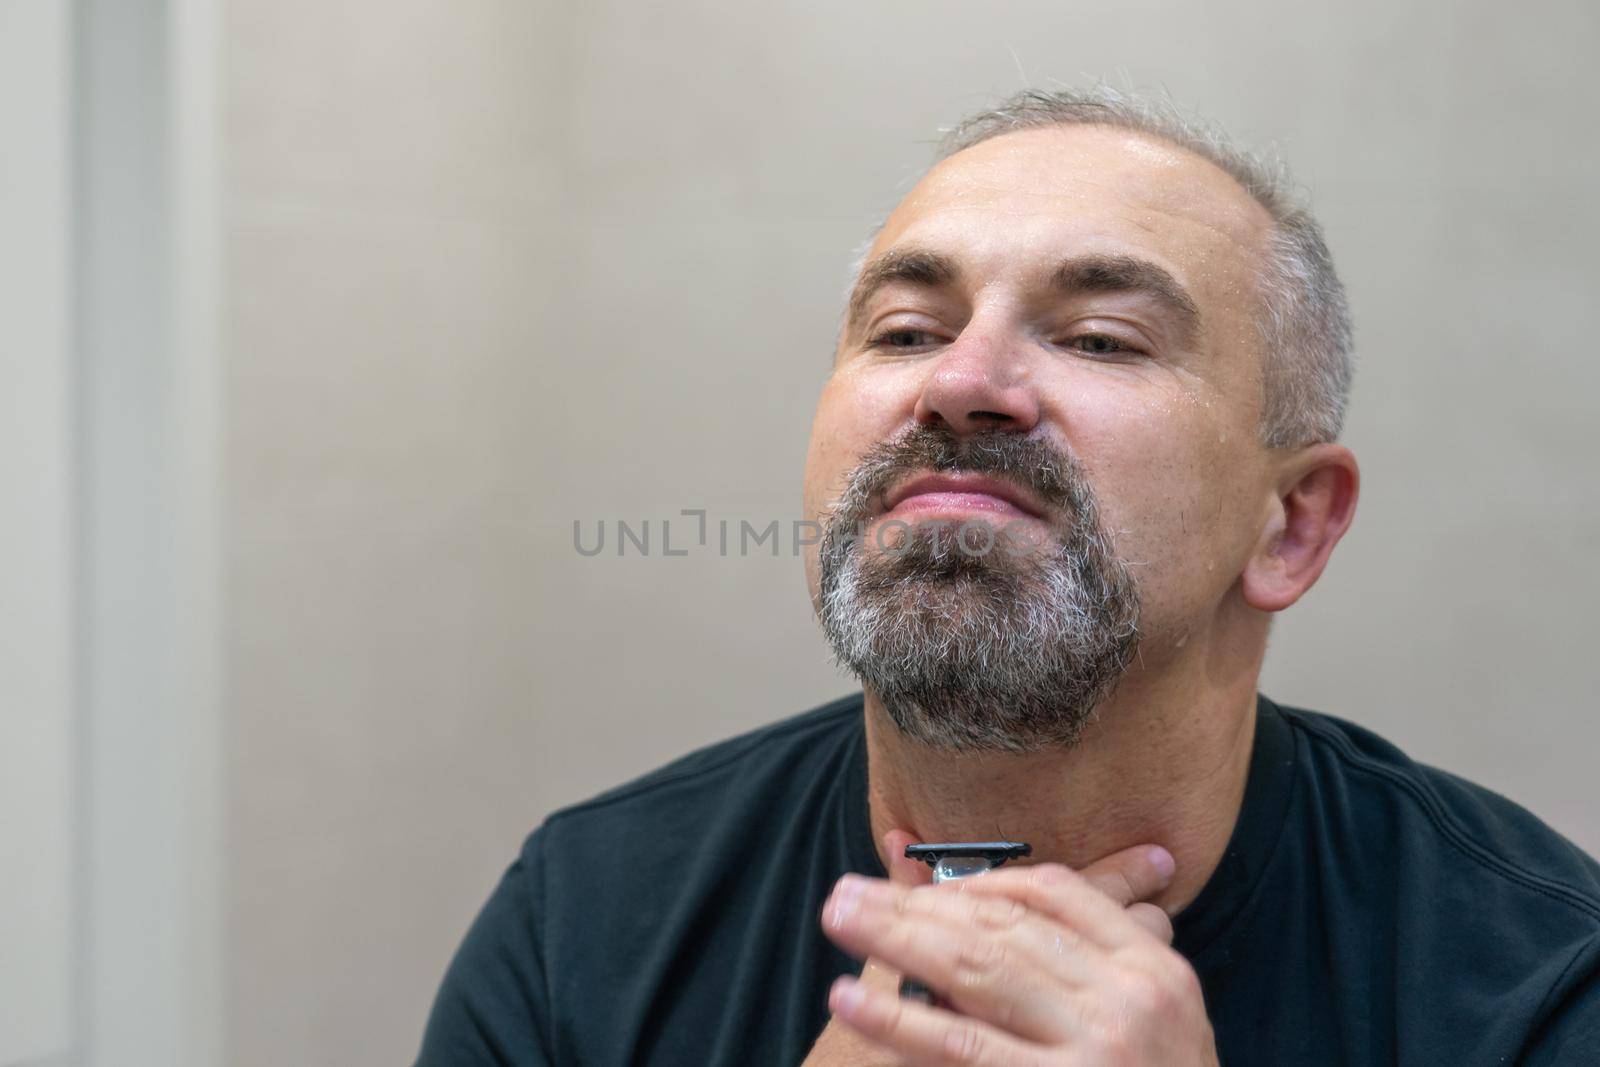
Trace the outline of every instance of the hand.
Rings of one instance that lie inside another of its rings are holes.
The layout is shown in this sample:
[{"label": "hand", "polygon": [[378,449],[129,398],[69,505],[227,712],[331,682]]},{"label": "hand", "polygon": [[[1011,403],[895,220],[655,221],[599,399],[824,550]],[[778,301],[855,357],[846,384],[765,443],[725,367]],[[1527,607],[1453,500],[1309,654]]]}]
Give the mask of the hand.
[{"label": "hand", "polygon": [[1155,846],[1140,846],[1112,855],[1079,873],[1057,863],[1005,869],[939,886],[912,887],[850,874],[840,881],[824,910],[824,932],[845,951],[919,978],[940,996],[943,1007],[899,999],[897,992],[841,976],[829,996],[834,1020],[903,1064],[1014,1067],[1133,1065],[1201,1067],[1218,1063],[1198,980],[1188,962],[1170,947],[1172,928],[1166,913],[1147,901],[1171,881],[1171,855]]},{"label": "hand", "polygon": [[[905,1062],[881,1045],[870,1040],[835,1016],[825,1027],[801,1067],[898,1067]],[[885,852],[889,860],[888,873],[893,884],[909,888],[931,885],[931,870],[922,862],[904,857],[905,847],[916,840],[911,835],[897,830],[884,835]],[[892,997],[897,996],[902,973],[869,956],[865,961],[860,980],[860,985]]]}]

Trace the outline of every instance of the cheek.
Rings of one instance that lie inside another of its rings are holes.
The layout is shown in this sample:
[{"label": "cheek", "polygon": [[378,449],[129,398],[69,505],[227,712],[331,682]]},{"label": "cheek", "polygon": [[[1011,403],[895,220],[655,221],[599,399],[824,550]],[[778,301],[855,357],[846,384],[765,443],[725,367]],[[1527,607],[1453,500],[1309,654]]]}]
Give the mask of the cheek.
[{"label": "cheek", "polygon": [[1235,578],[1242,477],[1234,432],[1220,430],[1203,400],[1179,397],[1144,405],[1120,405],[1117,418],[1080,425],[1073,439],[1101,505],[1103,521],[1122,559],[1137,564],[1136,575],[1149,609],[1159,615],[1199,610],[1232,584]]},{"label": "cheek", "polygon": [[803,504],[806,518],[815,520],[843,488],[848,477],[866,451],[875,444],[892,436],[909,418],[915,402],[899,396],[891,381],[871,381],[844,368],[829,379],[823,388],[814,417],[806,464]]}]

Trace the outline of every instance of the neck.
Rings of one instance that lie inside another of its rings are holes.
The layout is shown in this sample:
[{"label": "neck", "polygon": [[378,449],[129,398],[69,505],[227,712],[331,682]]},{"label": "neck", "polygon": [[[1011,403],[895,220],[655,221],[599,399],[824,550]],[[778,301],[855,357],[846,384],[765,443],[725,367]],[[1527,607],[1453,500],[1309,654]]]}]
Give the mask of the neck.
[{"label": "neck", "polygon": [[1124,848],[1153,843],[1165,847],[1177,861],[1173,883],[1153,902],[1173,915],[1197,896],[1221,860],[1241,807],[1254,736],[1256,683],[1265,639],[1264,622],[1260,641],[1230,641],[1231,649],[1197,642],[1158,673],[1144,671],[1126,676],[1077,744],[1068,749],[1025,754],[995,753],[965,754],[931,749],[906,740],[872,692],[866,694],[870,820],[880,853],[885,832],[900,828],[923,842],[1004,839],[1025,841],[1033,845],[1032,862],[1059,862],[1077,870]]}]

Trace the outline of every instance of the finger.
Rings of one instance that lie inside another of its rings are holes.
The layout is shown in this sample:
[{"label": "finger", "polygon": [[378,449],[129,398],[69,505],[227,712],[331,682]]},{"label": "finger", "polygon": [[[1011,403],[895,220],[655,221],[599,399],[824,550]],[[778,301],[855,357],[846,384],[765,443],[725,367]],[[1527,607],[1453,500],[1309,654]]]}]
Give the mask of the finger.
[{"label": "finger", "polygon": [[1081,876],[1097,889],[1125,908],[1137,902],[1149,900],[1167,887],[1171,882],[1175,867],[1172,855],[1159,845],[1139,845],[1111,854],[1077,871]]},{"label": "finger", "polygon": [[1138,903],[1129,907],[1125,914],[1164,943],[1170,945],[1175,934],[1171,918],[1165,910],[1150,903]]},{"label": "finger", "polygon": [[879,989],[893,992],[898,991],[901,979],[901,973],[873,956],[865,960],[859,980],[870,988]]},{"label": "finger", "polygon": [[[930,884],[932,879],[931,872],[925,863],[905,857],[905,846],[919,842],[917,838],[909,832],[897,829],[886,832],[882,838],[889,876],[892,882],[909,887]],[[875,988],[898,989],[902,974],[879,959],[870,956],[865,960],[860,977],[863,982]]]},{"label": "finger", "polygon": [[987,1024],[867,987],[846,977],[839,978],[830,992],[829,1005],[834,1017],[867,1038],[918,1064],[928,1067],[968,1067],[987,1064],[1011,1067],[1035,1067],[1044,1063],[1043,1048],[1017,1038]]},{"label": "finger", "polygon": [[[1105,968],[1104,952],[1082,945],[1070,929],[1042,920],[1020,903],[1002,898],[977,899],[934,888],[905,889],[880,880],[846,879],[825,910],[826,934],[851,955],[872,956],[924,983],[962,1014],[991,1023],[1017,1036],[1044,1042],[1059,1041],[1073,1032],[1068,1010],[1073,991],[1095,984]],[[1053,951],[1067,943],[1073,951]]]},{"label": "finger", "polygon": [[1098,889],[1078,873],[1059,864],[1050,863],[996,871],[950,884],[949,888],[955,892],[1012,898],[1079,933],[1089,942],[1106,949],[1113,949],[1145,941],[1150,932],[1141,922],[1128,914],[1128,910]]}]

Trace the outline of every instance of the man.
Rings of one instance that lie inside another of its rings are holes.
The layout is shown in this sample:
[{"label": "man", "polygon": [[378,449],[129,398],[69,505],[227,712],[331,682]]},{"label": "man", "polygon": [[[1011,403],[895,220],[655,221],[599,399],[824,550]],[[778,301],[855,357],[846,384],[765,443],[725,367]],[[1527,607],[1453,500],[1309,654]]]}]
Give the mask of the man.
[{"label": "man", "polygon": [[[424,1040],[421,1064],[1069,1064],[1600,1064],[1600,866],[1508,800],[1408,758],[1372,733],[1336,718],[1280,707],[1255,692],[1271,619],[1312,587],[1355,513],[1359,468],[1338,437],[1349,377],[1348,314],[1319,230],[1275,173],[1166,110],[1099,92],[1025,93],[956,129],[943,157],[886,220],[861,264],[813,427],[804,508],[826,531],[806,570],[822,629],[864,693],[708,749],[545,821],[485,908],[448,972]],[[905,845],[998,838],[1029,842],[1030,861],[936,887]],[[898,995],[902,975],[932,988],[932,1004]]]}]

